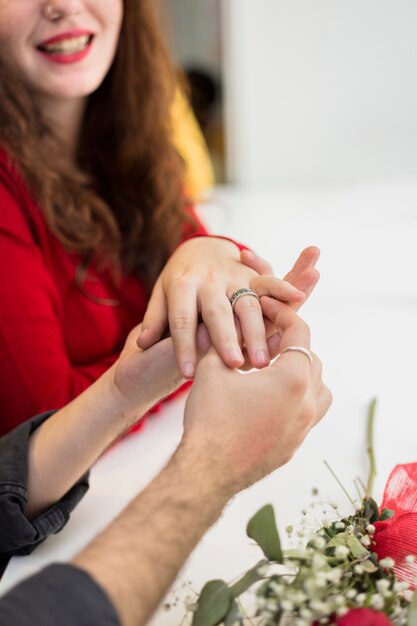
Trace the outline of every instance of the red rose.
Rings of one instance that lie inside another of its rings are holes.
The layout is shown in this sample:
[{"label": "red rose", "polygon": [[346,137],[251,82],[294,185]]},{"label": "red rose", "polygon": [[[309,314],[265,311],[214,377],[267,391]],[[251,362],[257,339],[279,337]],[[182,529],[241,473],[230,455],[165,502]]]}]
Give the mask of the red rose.
[{"label": "red rose", "polygon": [[375,611],[367,608],[361,608],[359,609],[352,609],[344,616],[336,620],[335,625],[337,626],[393,626],[392,623],[384,613]]}]

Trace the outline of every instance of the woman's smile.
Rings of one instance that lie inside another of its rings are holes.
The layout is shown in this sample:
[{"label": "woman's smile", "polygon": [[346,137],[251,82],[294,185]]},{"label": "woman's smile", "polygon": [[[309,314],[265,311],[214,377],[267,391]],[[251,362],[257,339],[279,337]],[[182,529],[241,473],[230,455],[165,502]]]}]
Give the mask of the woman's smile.
[{"label": "woman's smile", "polygon": [[84,59],[90,52],[94,37],[93,33],[84,30],[78,30],[59,34],[43,42],[36,47],[37,51],[50,61],[57,63],[73,63]]}]

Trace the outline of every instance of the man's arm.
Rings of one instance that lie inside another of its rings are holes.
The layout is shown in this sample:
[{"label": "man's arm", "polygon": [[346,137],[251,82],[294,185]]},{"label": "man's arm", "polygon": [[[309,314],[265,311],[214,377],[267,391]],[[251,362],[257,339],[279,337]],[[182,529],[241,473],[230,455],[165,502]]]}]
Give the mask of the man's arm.
[{"label": "man's arm", "polygon": [[[244,375],[228,368],[212,348],[199,365],[195,381],[186,405],[184,437],[176,453],[163,471],[90,546],[75,558],[73,563],[90,574],[109,595],[124,626],[142,626],[147,622],[190,553],[206,531],[220,515],[227,501],[235,494],[288,461],[314,424],[323,416],[331,402],[331,394],[321,382],[321,362],[315,357],[311,366],[305,355],[298,353],[286,353],[268,369]],[[279,314],[274,314],[274,322],[282,334],[282,349],[289,345],[309,347],[309,328],[285,305],[278,305]],[[265,302],[267,312],[272,316],[277,304]]]}]

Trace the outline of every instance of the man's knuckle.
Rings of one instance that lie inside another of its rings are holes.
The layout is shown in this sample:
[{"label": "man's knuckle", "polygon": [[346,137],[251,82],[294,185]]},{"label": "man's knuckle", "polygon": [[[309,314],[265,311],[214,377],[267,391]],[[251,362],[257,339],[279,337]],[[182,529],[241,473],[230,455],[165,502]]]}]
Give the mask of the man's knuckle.
[{"label": "man's knuckle", "polygon": [[296,396],[303,396],[306,392],[308,387],[308,383],[307,378],[302,371],[295,370],[291,375],[288,382],[288,388],[291,393]]}]

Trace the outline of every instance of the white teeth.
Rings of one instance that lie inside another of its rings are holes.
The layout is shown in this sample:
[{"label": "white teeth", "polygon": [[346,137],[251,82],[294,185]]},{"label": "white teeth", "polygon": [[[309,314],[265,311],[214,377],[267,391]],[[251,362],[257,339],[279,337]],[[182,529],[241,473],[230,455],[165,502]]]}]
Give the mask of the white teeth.
[{"label": "white teeth", "polygon": [[81,36],[56,42],[42,46],[42,48],[49,53],[58,53],[71,54],[82,51],[88,44],[90,40],[90,36],[86,35]]}]

